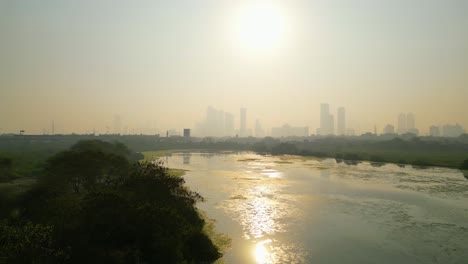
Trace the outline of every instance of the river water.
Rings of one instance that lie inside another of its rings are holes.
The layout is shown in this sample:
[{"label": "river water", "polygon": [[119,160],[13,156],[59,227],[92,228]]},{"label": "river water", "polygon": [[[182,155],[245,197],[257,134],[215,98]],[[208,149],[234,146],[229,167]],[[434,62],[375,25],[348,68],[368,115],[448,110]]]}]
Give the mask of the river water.
[{"label": "river water", "polygon": [[365,162],[354,165],[338,163],[333,159],[319,159],[290,156],[265,156],[245,152],[241,153],[174,153],[165,157],[166,166],[188,170],[184,177],[189,188],[201,194],[207,200],[197,206],[215,221],[215,231],[228,235],[233,241],[224,256],[225,263],[428,263],[468,263],[468,182],[458,170],[439,168],[413,168],[409,166],[401,167],[391,164],[373,164]]}]

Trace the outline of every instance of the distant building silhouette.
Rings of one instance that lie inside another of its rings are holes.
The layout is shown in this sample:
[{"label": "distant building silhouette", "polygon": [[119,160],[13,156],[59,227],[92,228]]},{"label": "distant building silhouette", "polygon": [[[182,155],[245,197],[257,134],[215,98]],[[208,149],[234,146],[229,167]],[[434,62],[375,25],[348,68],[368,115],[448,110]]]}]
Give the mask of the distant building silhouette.
[{"label": "distant building silhouette", "polygon": [[247,109],[245,108],[241,108],[240,111],[240,136],[242,137],[246,137],[248,133],[246,123],[247,125]]},{"label": "distant building silhouette", "polygon": [[405,115],[404,113],[400,113],[398,117],[398,128],[397,132],[401,135],[409,133],[416,135],[418,135],[420,131],[416,128],[415,123],[415,118],[413,113],[409,113]]},{"label": "distant building silhouette", "polygon": [[194,131],[190,131],[194,135],[202,137],[216,137],[235,136],[236,133],[234,125],[234,114],[227,112],[215,108],[211,107],[207,107],[206,114],[206,118],[202,122],[196,123]]},{"label": "distant building silhouette", "polygon": [[346,133],[346,116],[345,109],[344,107],[340,107],[338,108],[337,121],[337,135],[344,136]]},{"label": "distant building silhouette", "polygon": [[402,135],[403,134],[407,133],[407,124],[406,115],[402,113],[400,113],[398,117],[398,134]]},{"label": "distant building silhouette", "polygon": [[318,136],[319,135],[333,135],[334,133],[334,120],[333,115],[330,114],[329,105],[330,104],[322,103],[320,107],[320,127],[317,131]]},{"label": "distant building silhouette", "polygon": [[221,110],[216,109],[210,106],[207,110],[206,123],[206,127],[205,136],[223,136],[224,132],[224,112]]},{"label": "distant building silhouette", "polygon": [[272,137],[305,137],[309,136],[309,128],[307,127],[293,127],[287,124],[284,125],[280,127],[273,127],[271,132]]},{"label": "distant building silhouette", "polygon": [[395,132],[394,126],[390,124],[388,124],[384,127],[383,132],[383,134],[394,134]]},{"label": "distant building silhouette", "polygon": [[415,129],[415,119],[413,113],[408,113],[406,117],[406,127],[408,131],[412,129]]},{"label": "distant building silhouette", "polygon": [[169,137],[176,137],[181,135],[177,132],[177,130],[175,129],[169,129],[168,131],[167,129],[166,136]]},{"label": "distant building silhouette", "polygon": [[265,135],[264,131],[259,120],[257,118],[255,126],[255,137],[264,137]]},{"label": "distant building silhouette", "polygon": [[187,138],[189,138],[191,135],[191,130],[187,128],[184,128],[183,131],[183,136]]},{"label": "distant building silhouette", "polygon": [[464,128],[458,124],[454,125],[448,125],[448,124],[443,126],[442,131],[444,137],[457,137],[465,133]]},{"label": "distant building silhouette", "polygon": [[419,134],[419,130],[415,127],[415,118],[413,114],[414,113],[408,113],[406,117],[406,123],[407,133],[409,133],[417,135]]}]

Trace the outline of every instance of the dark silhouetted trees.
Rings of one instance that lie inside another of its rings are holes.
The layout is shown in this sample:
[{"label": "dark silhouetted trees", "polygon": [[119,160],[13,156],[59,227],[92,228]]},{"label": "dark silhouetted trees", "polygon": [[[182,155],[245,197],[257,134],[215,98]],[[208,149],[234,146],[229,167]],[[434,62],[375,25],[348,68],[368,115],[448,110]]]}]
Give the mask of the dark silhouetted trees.
[{"label": "dark silhouetted trees", "polygon": [[468,170],[468,159],[465,159],[467,160],[463,160],[465,161],[461,164],[460,169],[464,170]]},{"label": "dark silhouetted trees", "polygon": [[5,157],[0,157],[0,182],[5,182],[11,180],[13,177],[13,162],[11,158]]},{"label": "dark silhouetted trees", "polygon": [[138,156],[133,154],[123,144],[92,140],[78,143],[67,150],[56,154],[47,161],[43,174],[39,178],[38,183],[16,200],[16,207],[0,225],[0,263],[189,263],[212,262],[222,255],[207,235],[202,231],[205,224],[194,205],[203,199],[199,194],[186,188],[182,177],[171,176],[165,168],[156,163],[132,161]]}]

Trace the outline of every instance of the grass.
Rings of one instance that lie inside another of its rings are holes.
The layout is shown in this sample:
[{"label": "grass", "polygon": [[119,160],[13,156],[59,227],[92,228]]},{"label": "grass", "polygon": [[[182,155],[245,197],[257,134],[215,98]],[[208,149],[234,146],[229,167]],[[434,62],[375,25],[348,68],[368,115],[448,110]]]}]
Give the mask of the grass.
[{"label": "grass", "polygon": [[188,171],[183,169],[168,168],[168,172],[171,176],[180,177],[184,175]]}]

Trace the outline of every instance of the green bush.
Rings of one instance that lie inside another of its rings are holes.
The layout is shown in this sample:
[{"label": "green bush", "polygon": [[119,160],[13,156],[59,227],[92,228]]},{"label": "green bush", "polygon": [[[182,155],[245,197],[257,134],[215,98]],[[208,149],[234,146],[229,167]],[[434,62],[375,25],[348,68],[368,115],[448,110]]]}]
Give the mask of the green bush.
[{"label": "green bush", "polygon": [[[20,196],[16,202],[20,213],[17,217],[22,224],[14,226],[4,224],[0,230],[5,256],[1,263],[33,263],[60,263],[188,263],[213,262],[222,255],[208,236],[203,231],[205,222],[196,209],[195,204],[203,199],[198,193],[191,191],[185,187],[183,178],[170,175],[168,169],[158,164],[146,162],[131,162],[133,155],[121,145],[94,141],[78,143],[66,151],[57,154],[48,160],[43,173],[34,187]],[[24,244],[25,239],[34,245]]]}]

